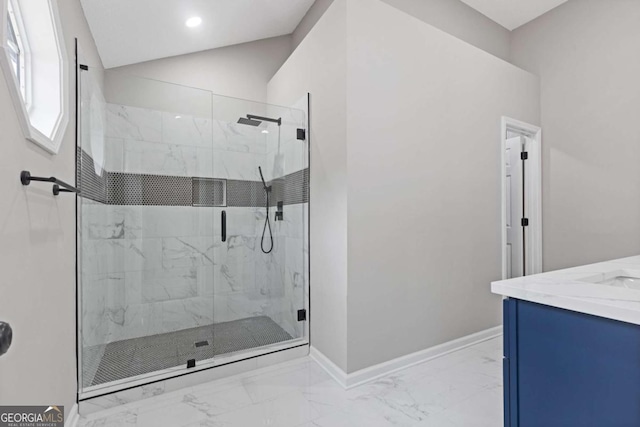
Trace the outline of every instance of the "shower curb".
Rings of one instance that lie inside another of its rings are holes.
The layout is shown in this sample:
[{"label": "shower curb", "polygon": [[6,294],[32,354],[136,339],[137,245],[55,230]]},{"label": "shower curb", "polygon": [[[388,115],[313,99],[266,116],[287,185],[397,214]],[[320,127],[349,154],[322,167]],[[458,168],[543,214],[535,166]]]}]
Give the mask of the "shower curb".
[{"label": "shower curb", "polygon": [[303,342],[297,346],[291,347],[284,345],[280,349],[223,364],[204,367],[199,370],[183,373],[176,377],[176,370],[168,370],[166,376],[151,382],[147,381],[136,384],[124,390],[118,389],[95,396],[81,399],[79,403],[79,412],[81,417],[86,417],[97,412],[108,411],[119,406],[153,397],[158,395],[175,392],[185,388],[214,381],[221,381],[239,375],[251,376],[258,370],[266,370],[284,362],[289,362],[297,360],[302,360],[309,355],[309,342]]}]

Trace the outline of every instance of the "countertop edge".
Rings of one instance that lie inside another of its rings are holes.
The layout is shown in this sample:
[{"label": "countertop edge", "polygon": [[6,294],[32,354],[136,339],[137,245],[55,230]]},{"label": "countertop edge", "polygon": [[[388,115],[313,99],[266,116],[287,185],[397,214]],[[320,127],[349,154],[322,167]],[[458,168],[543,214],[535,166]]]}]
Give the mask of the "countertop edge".
[{"label": "countertop edge", "polygon": [[544,294],[517,288],[499,283],[494,281],[491,285],[491,292],[508,298],[512,298],[558,308],[586,314],[633,324],[640,325],[640,311],[605,304],[600,300],[594,301],[590,301],[580,298],[565,296]]}]

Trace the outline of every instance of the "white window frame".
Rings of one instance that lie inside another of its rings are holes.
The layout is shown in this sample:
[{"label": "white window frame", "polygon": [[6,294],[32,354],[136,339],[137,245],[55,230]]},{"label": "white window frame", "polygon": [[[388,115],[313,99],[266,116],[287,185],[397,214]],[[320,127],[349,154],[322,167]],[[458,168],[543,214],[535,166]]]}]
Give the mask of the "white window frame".
[{"label": "white window frame", "polygon": [[[0,0],[0,12],[2,16],[0,27],[0,64],[25,137],[52,154],[58,154],[70,118],[69,103],[69,94],[70,88],[68,59],[56,0]],[[23,62],[20,79],[15,74],[11,58],[12,48],[9,43],[8,17],[11,19],[20,39]]]}]

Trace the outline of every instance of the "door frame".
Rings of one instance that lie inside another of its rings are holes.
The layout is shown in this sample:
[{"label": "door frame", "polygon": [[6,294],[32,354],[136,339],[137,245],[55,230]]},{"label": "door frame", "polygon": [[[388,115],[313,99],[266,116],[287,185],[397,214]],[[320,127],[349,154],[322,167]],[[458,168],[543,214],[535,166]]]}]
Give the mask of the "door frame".
[{"label": "door frame", "polygon": [[525,259],[527,275],[542,273],[542,200],[541,135],[542,131],[540,127],[504,116],[501,120],[501,157],[501,179],[501,229],[502,279],[507,279],[507,257],[506,246],[507,242],[506,221],[506,202],[507,198],[506,171],[506,149],[507,131],[513,131],[522,134],[531,139],[531,146],[527,147],[528,157],[523,177],[525,181],[525,198],[526,216],[529,220],[529,225],[525,229]]}]

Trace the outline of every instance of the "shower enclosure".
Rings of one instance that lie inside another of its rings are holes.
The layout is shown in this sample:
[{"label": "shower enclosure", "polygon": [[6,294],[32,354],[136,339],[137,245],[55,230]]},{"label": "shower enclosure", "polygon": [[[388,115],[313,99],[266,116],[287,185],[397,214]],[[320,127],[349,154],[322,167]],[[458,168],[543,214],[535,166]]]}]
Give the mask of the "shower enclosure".
[{"label": "shower enclosure", "polygon": [[78,217],[78,338],[81,397],[203,369],[308,343],[308,218],[309,192],[308,97],[289,108],[220,96],[204,90],[82,67],[78,75],[79,101],[79,124],[77,153]]}]

